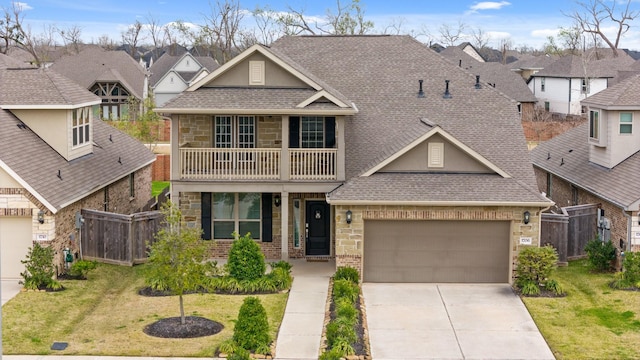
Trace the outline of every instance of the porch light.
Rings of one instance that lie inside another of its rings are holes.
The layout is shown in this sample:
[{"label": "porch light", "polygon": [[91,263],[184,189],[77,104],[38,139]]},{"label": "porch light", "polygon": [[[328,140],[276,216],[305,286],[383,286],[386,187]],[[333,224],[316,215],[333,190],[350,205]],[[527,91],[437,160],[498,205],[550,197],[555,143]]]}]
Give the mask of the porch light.
[{"label": "porch light", "polygon": [[346,223],[349,224],[352,222],[352,212],[351,210],[347,210],[346,213]]},{"label": "porch light", "polygon": [[524,224],[528,224],[530,221],[530,213],[529,211],[525,211],[523,214],[523,220]]},{"label": "porch light", "polygon": [[274,200],[274,204],[277,208],[278,207],[281,205],[281,197],[278,193],[277,195],[275,195]]},{"label": "porch light", "polygon": [[44,222],[44,211],[42,210],[40,210],[37,215],[38,221],[41,224],[45,223]]}]

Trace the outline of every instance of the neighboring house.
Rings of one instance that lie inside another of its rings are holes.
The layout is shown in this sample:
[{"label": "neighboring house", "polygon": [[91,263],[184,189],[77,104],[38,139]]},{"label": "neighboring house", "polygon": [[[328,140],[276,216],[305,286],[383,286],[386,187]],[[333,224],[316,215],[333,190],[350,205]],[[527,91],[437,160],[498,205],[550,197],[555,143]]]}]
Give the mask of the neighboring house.
[{"label": "neighboring house", "polygon": [[480,78],[477,79],[483,86],[490,85],[516,101],[516,106],[521,116],[521,121],[531,121],[535,116],[535,106],[537,100],[523,79],[503,65],[496,62],[479,62],[458,47],[450,47],[439,53],[461,67]]},{"label": "neighboring house", "polygon": [[517,61],[505,65],[514,72],[521,76],[524,80],[528,81],[532,75],[537,73],[544,69],[547,66],[559,59],[555,56],[545,55],[540,55],[536,56],[532,55],[521,55]]},{"label": "neighboring house", "polygon": [[51,67],[55,71],[69,78],[101,98],[100,115],[103,119],[128,119],[133,120],[142,112],[145,100],[148,96],[148,79],[145,69],[135,60],[123,51],[107,51],[95,46],[82,50],[79,54],[65,56],[56,61]]},{"label": "neighboring house", "polygon": [[531,156],[535,169],[539,188],[560,206],[596,203],[601,205],[605,216],[611,223],[611,239],[615,245],[623,250],[628,249],[640,252],[640,182],[636,181],[640,174],[640,74],[628,79],[582,101],[582,105],[586,107],[589,121],[583,125],[567,132],[539,145],[532,151]]},{"label": "neighboring house", "polygon": [[0,184],[0,234],[2,278],[18,278],[25,267],[21,262],[36,241],[54,248],[57,271],[62,272],[62,250],[69,247],[74,254],[79,251],[79,232],[76,226],[76,216],[81,209],[92,209],[129,214],[142,207],[150,197],[151,167],[155,157],[144,145],[93,116],[92,107],[100,105],[101,99],[68,79],[50,69],[0,69]]},{"label": "neighboring house", "polygon": [[538,100],[548,111],[561,114],[579,115],[584,114],[584,109],[579,102],[609,87],[609,82],[617,76],[617,72],[630,66],[634,61],[623,52],[619,58],[613,59],[607,58],[600,60],[590,60],[589,55],[584,57],[572,55],[562,57],[538,72],[530,76],[529,87]]},{"label": "neighboring house", "polygon": [[156,106],[159,107],[178,95],[185,90],[191,85],[208,74],[219,66],[213,58],[209,57],[196,57],[189,53],[184,53],[176,57],[165,52],[150,68],[150,85],[154,98]]},{"label": "neighboring house", "polygon": [[470,56],[475,60],[479,62],[485,62],[485,60],[478,50],[470,43],[469,42],[460,43],[457,47],[463,51],[465,53]]},{"label": "neighboring house", "polygon": [[539,244],[540,212],[554,204],[539,193],[514,102],[490,86],[475,87],[475,77],[409,36],[286,36],[268,47],[254,45],[157,110],[172,117],[172,196],[179,204],[188,225],[202,228],[204,238],[217,240],[211,248],[212,256],[226,256],[232,242],[232,232],[251,233],[269,259],[335,257],[337,266],[355,266],[367,282],[511,282],[514,260],[522,247]]}]

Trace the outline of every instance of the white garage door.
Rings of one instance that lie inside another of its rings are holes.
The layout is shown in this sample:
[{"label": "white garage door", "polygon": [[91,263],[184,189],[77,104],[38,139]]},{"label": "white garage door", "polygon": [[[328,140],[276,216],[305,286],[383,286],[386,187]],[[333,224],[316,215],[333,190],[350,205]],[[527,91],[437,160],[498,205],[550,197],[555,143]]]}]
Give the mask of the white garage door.
[{"label": "white garage door", "polygon": [[32,218],[6,217],[8,218],[0,218],[0,228],[1,276],[3,279],[10,278],[21,278],[20,273],[24,271],[24,266],[21,262],[25,257],[28,252],[28,248],[32,247]]},{"label": "white garage door", "polygon": [[376,220],[365,221],[363,281],[372,282],[414,282],[459,283],[508,283],[510,276],[509,269],[509,247],[510,222],[502,221],[389,221]]}]

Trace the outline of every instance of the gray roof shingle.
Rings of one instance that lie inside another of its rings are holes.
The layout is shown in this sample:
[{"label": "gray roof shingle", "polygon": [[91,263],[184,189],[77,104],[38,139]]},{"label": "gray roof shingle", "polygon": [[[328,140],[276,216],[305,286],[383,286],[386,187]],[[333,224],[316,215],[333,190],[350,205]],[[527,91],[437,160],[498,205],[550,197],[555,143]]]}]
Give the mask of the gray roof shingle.
[{"label": "gray roof shingle", "polygon": [[593,105],[606,107],[615,106],[640,107],[640,74],[637,74],[625,80],[591,96],[582,101],[583,104]]},{"label": "gray roof shingle", "polygon": [[[169,53],[165,53],[157,60],[153,64],[149,69],[151,73],[149,82],[151,86],[155,86],[165,75],[169,71],[176,65],[178,61],[184,57],[184,54],[180,55],[170,55]],[[200,56],[194,56],[197,62],[204,68],[211,72],[220,66],[218,64],[212,57]],[[187,73],[181,72],[180,75],[187,83],[194,79],[192,77],[200,72]]]}]

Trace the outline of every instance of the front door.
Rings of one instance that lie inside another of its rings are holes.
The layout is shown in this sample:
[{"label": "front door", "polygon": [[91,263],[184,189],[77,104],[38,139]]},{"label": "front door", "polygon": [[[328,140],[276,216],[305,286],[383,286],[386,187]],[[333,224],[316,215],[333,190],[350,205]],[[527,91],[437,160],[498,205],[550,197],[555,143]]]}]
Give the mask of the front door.
[{"label": "front door", "polygon": [[330,206],[324,201],[306,201],[306,255],[330,255]]}]

